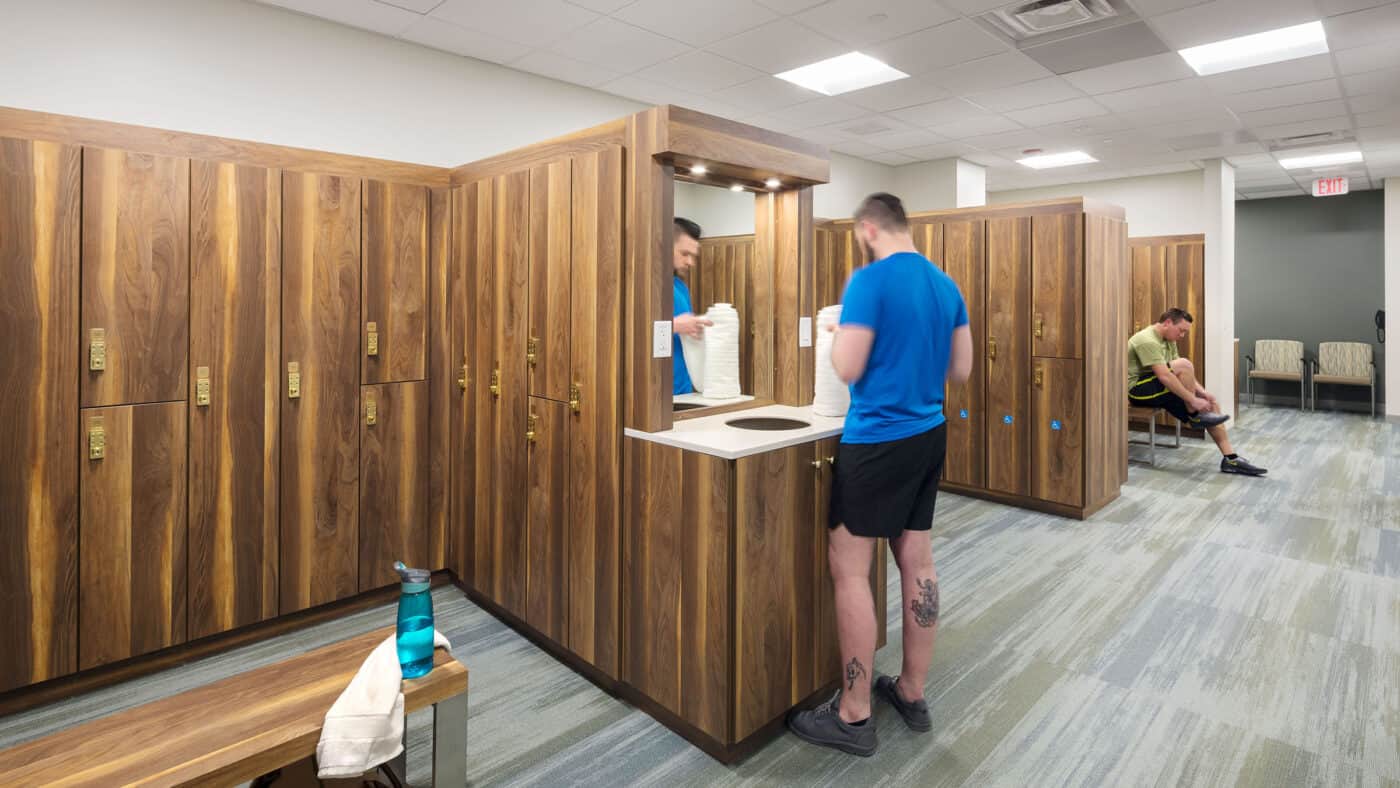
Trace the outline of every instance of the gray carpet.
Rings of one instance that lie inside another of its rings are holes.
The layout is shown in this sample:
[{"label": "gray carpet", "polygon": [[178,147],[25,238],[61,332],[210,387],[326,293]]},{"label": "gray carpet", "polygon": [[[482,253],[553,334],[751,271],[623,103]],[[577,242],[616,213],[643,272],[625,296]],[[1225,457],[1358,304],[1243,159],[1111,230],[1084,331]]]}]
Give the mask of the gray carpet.
[{"label": "gray carpet", "polygon": [[[469,771],[471,785],[921,785],[1117,785],[1400,786],[1400,426],[1351,415],[1260,409],[1246,410],[1234,431],[1238,451],[1272,471],[1265,480],[1219,475],[1213,446],[1188,439],[1180,450],[1159,450],[1157,468],[1134,463],[1121,499],[1083,523],[952,496],[942,497],[934,528],[944,616],[927,691],[936,720],[933,734],[912,735],[889,708],[877,709],[881,751],[871,760],[830,753],[785,735],[737,767],[721,766],[642,713],[594,688],[452,590],[435,593],[438,621],[472,671]],[[278,659],[394,620],[390,606],[0,721],[0,747]],[[900,651],[898,572],[890,565],[890,644],[877,655],[877,670],[896,672]],[[425,785],[429,718],[410,719],[410,778]]]}]

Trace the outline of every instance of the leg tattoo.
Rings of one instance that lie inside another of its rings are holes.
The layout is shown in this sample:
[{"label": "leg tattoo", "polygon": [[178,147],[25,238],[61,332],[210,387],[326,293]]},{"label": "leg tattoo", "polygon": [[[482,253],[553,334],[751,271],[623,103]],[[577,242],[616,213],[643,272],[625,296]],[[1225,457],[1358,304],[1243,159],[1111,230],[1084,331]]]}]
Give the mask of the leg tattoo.
[{"label": "leg tattoo", "polygon": [[848,681],[848,690],[853,690],[857,678],[866,678],[867,674],[865,669],[858,659],[853,657],[849,664],[845,667],[845,676]]},{"label": "leg tattoo", "polygon": [[940,606],[939,599],[939,588],[937,582],[933,580],[916,579],[916,584],[920,589],[920,596],[910,603],[910,608],[915,618],[917,625],[923,628],[931,628],[938,622]]}]

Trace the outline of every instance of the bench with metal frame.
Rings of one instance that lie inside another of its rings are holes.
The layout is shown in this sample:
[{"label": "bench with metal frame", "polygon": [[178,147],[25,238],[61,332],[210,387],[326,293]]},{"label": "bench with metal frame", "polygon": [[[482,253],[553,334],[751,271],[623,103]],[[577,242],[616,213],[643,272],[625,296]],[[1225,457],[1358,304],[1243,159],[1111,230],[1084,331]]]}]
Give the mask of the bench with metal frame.
[{"label": "bench with metal frame", "polygon": [[[1152,408],[1129,406],[1129,420],[1136,418],[1145,419],[1147,424],[1148,440],[1144,441],[1128,439],[1129,445],[1147,446],[1149,450],[1148,464],[1155,467],[1155,451],[1157,447],[1157,434],[1156,430],[1158,413],[1166,412],[1161,408]],[[1162,444],[1163,448],[1181,448],[1181,425],[1180,421],[1173,419],[1175,423],[1175,439],[1173,444]]]}]

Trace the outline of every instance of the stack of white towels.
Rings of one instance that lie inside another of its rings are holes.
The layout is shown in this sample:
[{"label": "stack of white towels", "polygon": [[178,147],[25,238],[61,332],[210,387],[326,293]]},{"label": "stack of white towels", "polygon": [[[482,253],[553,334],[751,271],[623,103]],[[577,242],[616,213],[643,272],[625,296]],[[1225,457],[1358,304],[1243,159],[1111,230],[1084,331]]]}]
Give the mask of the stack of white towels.
[{"label": "stack of white towels", "polygon": [[812,407],[814,414],[829,417],[844,417],[850,406],[849,387],[838,378],[831,361],[834,333],[827,329],[839,323],[842,308],[840,304],[823,307],[817,314],[817,323],[815,374],[815,393]]},{"label": "stack of white towels", "polygon": [[740,326],[738,313],[730,303],[715,303],[702,317],[712,322],[711,326],[705,328],[701,339],[681,336],[685,363],[695,389],[707,399],[734,399],[740,396],[739,360]]}]

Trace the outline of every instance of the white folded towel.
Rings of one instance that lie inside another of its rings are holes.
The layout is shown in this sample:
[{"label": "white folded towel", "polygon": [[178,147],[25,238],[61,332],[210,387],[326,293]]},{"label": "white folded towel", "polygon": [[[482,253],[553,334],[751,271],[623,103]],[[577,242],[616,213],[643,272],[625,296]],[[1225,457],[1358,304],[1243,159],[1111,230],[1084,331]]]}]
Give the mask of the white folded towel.
[{"label": "white folded towel", "polygon": [[704,316],[714,324],[704,330],[704,383],[703,394],[708,399],[733,399],[741,396],[739,367],[740,323],[738,313],[730,303],[715,303]]},{"label": "white folded towel", "polygon": [[705,344],[704,339],[681,335],[681,343],[684,361],[693,387],[696,393],[704,394],[704,366]]},{"label": "white folded towel", "polygon": [[[397,757],[402,750],[405,718],[401,667],[398,660],[395,636],[391,635],[371,652],[350,683],[327,712],[317,750],[318,777],[322,779],[342,778],[359,776]],[[451,651],[451,644],[441,633],[434,630],[434,646]]]},{"label": "white folded towel", "polygon": [[831,359],[834,335],[827,327],[838,325],[842,307],[838,304],[822,308],[817,314],[817,328],[813,412],[817,415],[831,417],[845,416],[850,406],[850,389],[836,374]]}]

